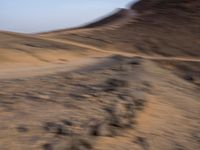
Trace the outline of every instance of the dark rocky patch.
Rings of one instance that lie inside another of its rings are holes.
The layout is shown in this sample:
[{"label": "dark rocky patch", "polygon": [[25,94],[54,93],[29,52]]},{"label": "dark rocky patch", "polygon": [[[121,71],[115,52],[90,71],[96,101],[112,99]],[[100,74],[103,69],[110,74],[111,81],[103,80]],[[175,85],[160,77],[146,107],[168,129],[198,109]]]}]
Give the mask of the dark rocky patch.
[{"label": "dark rocky patch", "polygon": [[199,143],[200,143],[200,132],[196,132],[192,134],[193,138],[193,139]]},{"label": "dark rocky patch", "polygon": [[27,128],[23,126],[19,126],[18,128],[17,126],[17,131],[20,132],[28,132],[28,128]]},{"label": "dark rocky patch", "polygon": [[73,137],[75,138],[72,138],[70,145],[69,150],[89,150],[93,149],[93,147],[90,140],[86,138],[77,137]]},{"label": "dark rocky patch", "polygon": [[136,108],[136,109],[141,110],[143,110],[144,106],[145,106],[146,100],[142,99],[138,99],[134,100]]},{"label": "dark rocky patch", "polygon": [[101,130],[103,123],[101,120],[96,119],[92,119],[89,123],[89,135],[94,136],[98,136],[102,135],[101,132]]},{"label": "dark rocky patch", "polygon": [[112,135],[119,131],[120,129],[124,129],[133,127],[133,126],[135,122],[135,117],[136,113],[135,111],[135,107],[134,103],[119,103],[117,104],[112,106],[105,109],[108,114],[108,116],[106,120],[109,127],[110,128],[106,128],[112,130],[110,131],[111,135]]},{"label": "dark rocky patch", "polygon": [[174,148],[172,149],[175,150],[185,150],[187,149],[183,146],[179,144],[175,144]]},{"label": "dark rocky patch", "polygon": [[134,142],[140,145],[144,150],[148,150],[149,149],[149,145],[146,138],[138,136],[137,138],[136,136],[136,140]]},{"label": "dark rocky patch", "polygon": [[73,124],[73,122],[66,119],[61,121],[63,122],[62,123],[68,126],[72,126]]},{"label": "dark rocky patch", "polygon": [[129,61],[129,64],[134,65],[140,65],[141,63],[141,58],[139,57],[135,57],[130,60],[132,61]]},{"label": "dark rocky patch", "polygon": [[43,150],[53,150],[53,148],[52,144],[47,143],[42,146]]},{"label": "dark rocky patch", "polygon": [[126,59],[127,58],[121,55],[113,55],[111,58],[118,61],[122,61]]},{"label": "dark rocky patch", "polygon": [[45,122],[44,128],[45,130],[51,133],[53,133],[57,135],[70,135],[70,132],[61,124],[56,123],[52,122],[47,122],[46,124]]},{"label": "dark rocky patch", "polygon": [[183,78],[188,81],[191,82],[195,81],[194,80],[193,76],[189,74],[186,74]]},{"label": "dark rocky patch", "polygon": [[114,91],[118,89],[119,88],[128,87],[129,85],[127,81],[126,80],[116,79],[108,79],[106,82],[106,86],[104,90],[105,92]]}]

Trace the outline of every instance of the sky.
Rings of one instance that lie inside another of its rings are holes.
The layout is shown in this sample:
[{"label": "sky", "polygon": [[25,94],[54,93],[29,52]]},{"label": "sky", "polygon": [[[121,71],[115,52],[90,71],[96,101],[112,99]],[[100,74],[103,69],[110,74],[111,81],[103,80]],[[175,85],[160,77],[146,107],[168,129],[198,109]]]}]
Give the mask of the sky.
[{"label": "sky", "polygon": [[125,6],[134,0],[0,0],[0,30],[4,30],[9,31],[27,33],[33,33],[58,29],[74,27],[81,25],[103,16],[111,12],[117,8],[122,8],[127,7]]}]

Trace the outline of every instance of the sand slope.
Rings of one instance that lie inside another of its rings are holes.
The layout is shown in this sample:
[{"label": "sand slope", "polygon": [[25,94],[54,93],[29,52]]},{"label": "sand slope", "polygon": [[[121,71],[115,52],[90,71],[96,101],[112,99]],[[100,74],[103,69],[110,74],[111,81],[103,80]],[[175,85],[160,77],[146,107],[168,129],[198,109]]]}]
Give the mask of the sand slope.
[{"label": "sand slope", "polygon": [[167,0],[142,0],[126,10],[123,10],[85,27],[71,30],[66,30],[30,35],[0,31],[0,150],[97,150],[196,150],[200,148],[200,79],[199,22],[199,2],[194,0],[181,0],[177,1]]}]

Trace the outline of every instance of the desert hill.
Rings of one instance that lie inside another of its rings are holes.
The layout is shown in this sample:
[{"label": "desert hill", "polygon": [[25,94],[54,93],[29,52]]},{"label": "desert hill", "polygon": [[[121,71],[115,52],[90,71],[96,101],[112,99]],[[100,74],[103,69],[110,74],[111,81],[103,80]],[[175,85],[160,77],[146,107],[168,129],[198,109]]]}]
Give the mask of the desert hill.
[{"label": "desert hill", "polygon": [[0,150],[105,150],[196,150],[200,148],[200,43],[200,2],[196,0],[141,0],[125,9],[120,9],[115,13],[79,28],[58,30],[50,32],[33,34],[25,34],[0,31],[0,146]]},{"label": "desert hill", "polygon": [[[0,34],[0,68],[4,70],[11,70],[14,68],[35,67],[40,67],[63,64],[69,63],[71,60],[75,60],[80,58],[81,57],[89,57],[89,56],[94,54],[93,52],[88,49],[73,44],[67,43],[67,44],[61,41],[57,41],[49,39],[41,38],[37,36],[29,34],[25,34],[9,32],[1,31]],[[98,53],[99,52],[95,52],[95,54]]]},{"label": "desert hill", "polygon": [[[191,0],[187,1],[183,0],[175,1],[162,0],[154,1],[148,1],[142,0],[132,6],[127,12],[130,12],[130,10],[134,10],[135,16],[130,17],[126,24],[122,23],[120,27],[112,29],[105,29],[103,28],[93,29],[89,31],[85,30],[76,30],[72,32],[51,33],[44,35],[45,36],[53,38],[58,38],[62,39],[71,40],[96,46],[109,49],[111,48],[115,50],[126,51],[136,53],[147,54],[147,55],[151,54],[167,56],[188,56],[199,57],[200,53],[199,49],[200,45],[199,40],[200,34],[199,29],[200,25],[199,16],[200,18],[199,2],[195,0]],[[102,44],[97,44],[100,42]]]}]

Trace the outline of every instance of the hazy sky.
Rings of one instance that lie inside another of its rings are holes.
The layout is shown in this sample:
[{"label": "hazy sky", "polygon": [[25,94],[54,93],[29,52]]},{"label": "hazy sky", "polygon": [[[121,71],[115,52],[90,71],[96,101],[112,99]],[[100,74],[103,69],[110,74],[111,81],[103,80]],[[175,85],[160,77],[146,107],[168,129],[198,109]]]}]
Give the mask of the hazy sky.
[{"label": "hazy sky", "polygon": [[134,0],[0,0],[0,30],[6,30],[18,32],[29,32],[27,33],[45,31],[56,29],[71,27],[80,25],[104,15],[114,10],[115,8],[124,7],[130,2]]}]

